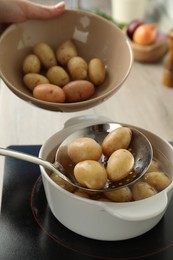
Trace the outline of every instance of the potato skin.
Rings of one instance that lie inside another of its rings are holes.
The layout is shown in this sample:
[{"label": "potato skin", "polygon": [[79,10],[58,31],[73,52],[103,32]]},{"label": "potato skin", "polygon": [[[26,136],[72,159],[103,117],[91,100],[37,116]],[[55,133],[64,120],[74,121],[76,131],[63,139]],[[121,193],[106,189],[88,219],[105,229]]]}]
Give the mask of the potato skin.
[{"label": "potato skin", "polygon": [[132,194],[133,198],[136,202],[136,200],[141,200],[152,196],[156,194],[157,194],[157,192],[152,186],[147,183],[143,181],[139,181],[135,183],[134,183],[131,189],[132,190]]},{"label": "potato skin", "polygon": [[62,65],[67,65],[68,61],[73,57],[77,56],[78,54],[77,49],[72,40],[70,39],[65,41],[60,45],[59,46],[56,51],[56,55],[58,62]]},{"label": "potato skin", "polygon": [[158,191],[160,191],[166,188],[171,182],[171,181],[165,173],[160,171],[157,171],[153,172],[149,172],[145,173],[144,178],[145,182],[146,182],[153,187]]},{"label": "potato skin", "polygon": [[76,163],[86,160],[94,160],[98,161],[100,158],[102,154],[102,150],[100,144],[95,141],[94,139],[87,137],[80,137],[70,142],[72,143],[69,143],[67,148],[68,154],[72,161]]},{"label": "potato skin", "polygon": [[36,55],[32,54],[30,54],[26,56],[23,62],[23,66],[22,67],[24,74],[31,73],[39,73],[41,68],[41,63],[39,59]]},{"label": "potato skin", "polygon": [[77,56],[78,57],[73,57],[68,61],[67,66],[68,70],[70,75],[73,80],[81,80],[86,79],[87,75],[88,65],[85,60],[81,57]]},{"label": "potato skin", "polygon": [[43,66],[48,69],[49,68],[53,66],[57,65],[57,62],[55,54],[53,50],[47,43],[42,42],[40,43],[35,44],[33,48],[33,52],[40,60]]},{"label": "potato skin", "polygon": [[38,99],[41,100],[49,102],[57,103],[61,103],[65,102],[65,94],[63,90],[59,87],[55,85],[51,84],[41,84],[37,86],[36,86],[33,91],[33,96]]},{"label": "potato skin", "polygon": [[25,75],[24,74],[23,80],[27,88],[31,90],[32,92],[36,86],[40,84],[49,83],[49,80],[44,76],[40,74],[34,73],[29,73]]},{"label": "potato skin", "polygon": [[104,188],[105,185],[107,180],[107,174],[105,169],[103,165],[96,161],[92,160],[84,160],[86,161],[82,161],[76,164],[74,168],[74,175],[76,179],[82,186],[87,187],[91,189],[100,189]]},{"label": "potato skin", "polygon": [[106,167],[108,175],[109,180],[113,181],[117,181],[121,180],[126,177],[127,177],[130,172],[133,168],[134,164],[134,158],[133,156],[128,150],[124,149],[119,149],[112,153],[107,162],[107,167]]},{"label": "potato skin", "polygon": [[109,157],[113,152],[119,149],[127,149],[130,143],[132,135],[132,132],[130,128],[124,127],[120,127],[110,132],[104,139],[102,143],[102,147],[104,155]]},{"label": "potato skin", "polygon": [[59,85],[57,86],[62,87],[68,83],[69,83],[70,79],[68,73],[60,66],[51,66],[53,67],[49,68],[46,74],[46,75],[50,82],[51,83],[55,85]]},{"label": "potato skin", "polygon": [[157,160],[153,159],[149,167],[146,172],[152,172],[159,171],[160,167],[159,166],[159,162]]},{"label": "potato skin", "polygon": [[95,86],[101,85],[105,80],[106,75],[106,71],[105,67],[103,63],[100,59],[96,58],[92,58],[94,59],[90,60],[88,67],[88,71],[89,79]]},{"label": "potato skin", "polygon": [[51,173],[50,178],[58,185],[66,190],[70,192],[74,192],[75,191],[75,187],[66,181],[64,180],[56,174],[55,173]]},{"label": "potato skin", "polygon": [[104,192],[105,197],[109,199],[110,201],[117,202],[128,202],[132,200],[132,193],[129,187],[125,187],[112,191]]},{"label": "potato skin", "polygon": [[95,86],[90,82],[86,80],[75,80],[77,81],[72,81],[67,84],[63,87],[63,89],[66,95],[66,102],[78,102],[83,101],[88,99],[94,94],[95,90]]}]

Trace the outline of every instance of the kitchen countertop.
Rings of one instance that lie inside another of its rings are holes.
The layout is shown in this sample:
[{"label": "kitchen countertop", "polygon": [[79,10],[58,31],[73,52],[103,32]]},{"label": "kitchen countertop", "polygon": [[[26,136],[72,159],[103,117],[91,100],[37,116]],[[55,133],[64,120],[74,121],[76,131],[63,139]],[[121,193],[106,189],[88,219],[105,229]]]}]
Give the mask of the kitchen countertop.
[{"label": "kitchen countertop", "polygon": [[[66,113],[46,111],[29,104],[15,96],[5,85],[1,80],[0,83],[0,146],[5,147],[12,145],[23,145],[42,144],[53,134],[63,128],[65,121],[73,117],[81,115],[90,115],[94,114],[107,117],[114,121],[131,124],[151,131],[169,141],[173,141],[173,88],[169,88],[162,85],[163,67],[164,59],[161,62],[153,64],[146,64],[134,62],[132,69],[129,76],[120,89],[115,95],[103,103],[94,108],[80,112],[72,113]],[[2,189],[4,157],[0,157],[0,190]],[[169,29],[170,23],[163,19],[161,26],[166,30]]]}]

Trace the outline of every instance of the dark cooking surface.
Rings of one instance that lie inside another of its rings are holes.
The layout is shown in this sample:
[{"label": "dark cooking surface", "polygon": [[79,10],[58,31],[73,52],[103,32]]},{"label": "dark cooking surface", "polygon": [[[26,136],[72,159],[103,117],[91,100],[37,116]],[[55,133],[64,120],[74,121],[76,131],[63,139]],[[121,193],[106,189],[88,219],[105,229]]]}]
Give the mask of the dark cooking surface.
[{"label": "dark cooking surface", "polygon": [[[173,215],[173,200],[172,200],[164,217],[157,226],[147,233],[139,237],[128,240],[111,242],[107,241],[99,241],[85,238],[74,233],[67,229],[58,222],[51,213],[47,204],[38,166],[30,163],[11,158],[6,158],[5,163],[4,183],[3,187],[2,210],[0,224],[0,259],[5,260],[18,260],[22,259],[27,260],[37,260],[58,259],[62,260],[66,259],[77,260],[112,259],[119,260],[136,259],[149,260],[153,259],[160,260],[169,260],[173,259],[173,227],[172,223]],[[37,155],[41,146],[11,146],[10,148],[16,150]]]}]

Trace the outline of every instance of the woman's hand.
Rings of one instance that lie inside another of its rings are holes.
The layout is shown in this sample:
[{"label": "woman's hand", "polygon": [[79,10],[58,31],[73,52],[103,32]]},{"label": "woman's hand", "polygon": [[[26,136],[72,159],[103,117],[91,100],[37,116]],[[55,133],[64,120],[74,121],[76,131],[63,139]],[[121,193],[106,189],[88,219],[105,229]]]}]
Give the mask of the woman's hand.
[{"label": "woman's hand", "polygon": [[27,0],[0,0],[0,23],[15,23],[22,22],[29,19],[49,19],[54,18],[61,14],[65,9],[65,3],[61,2],[56,5],[52,6],[48,6],[34,3]]}]

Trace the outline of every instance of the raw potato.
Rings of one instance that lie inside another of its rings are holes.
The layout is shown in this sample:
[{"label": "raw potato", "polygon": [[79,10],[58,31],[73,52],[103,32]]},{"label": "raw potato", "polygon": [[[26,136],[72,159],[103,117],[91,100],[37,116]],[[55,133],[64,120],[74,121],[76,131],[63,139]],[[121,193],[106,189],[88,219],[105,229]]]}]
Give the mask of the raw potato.
[{"label": "raw potato", "polygon": [[152,186],[147,183],[142,181],[139,181],[134,184],[133,185],[131,190],[132,190],[133,199],[136,200],[141,200],[152,196],[156,194],[157,194],[157,192]]},{"label": "raw potato", "polygon": [[92,160],[87,160],[80,162],[74,166],[74,175],[76,179],[82,186],[87,187],[91,189],[100,189],[104,188],[105,185],[107,180],[107,174],[105,169],[103,165],[96,161]]},{"label": "raw potato", "polygon": [[88,99],[94,94],[95,90],[95,89],[94,85],[90,82],[86,80],[75,80],[77,81],[72,81],[67,84],[63,87],[63,89],[66,95],[66,102],[78,102],[83,101]]},{"label": "raw potato", "polygon": [[146,182],[156,189],[158,191],[160,191],[164,189],[171,183],[170,179],[166,175],[165,173],[160,171],[155,171],[157,172],[151,172],[145,173],[144,178],[145,182]]},{"label": "raw potato", "polygon": [[61,103],[65,102],[65,94],[63,90],[59,87],[55,85],[51,84],[39,84],[41,85],[36,86],[33,91],[33,96],[38,99],[41,100],[49,102],[57,103]]},{"label": "raw potato", "polygon": [[53,50],[48,44],[44,43],[38,43],[34,45],[33,49],[33,53],[36,55],[37,55],[41,62],[43,66],[47,69],[53,66],[57,65],[57,62],[55,54]]},{"label": "raw potato", "polygon": [[81,57],[77,56],[78,57],[74,57],[69,60],[67,64],[67,67],[70,75],[73,80],[81,80],[86,79],[87,75],[88,66],[85,60]]},{"label": "raw potato", "polygon": [[102,154],[102,150],[100,144],[95,141],[94,139],[87,137],[82,137],[78,138],[73,141],[68,145],[67,150],[69,156],[74,163],[77,163],[86,160],[94,160],[98,161],[100,158]]},{"label": "raw potato", "polygon": [[102,147],[104,155],[109,157],[113,152],[119,149],[127,149],[131,141],[132,136],[132,132],[130,128],[124,127],[120,127],[110,132],[104,139],[102,143]]},{"label": "raw potato", "polygon": [[50,178],[57,184],[61,187],[70,192],[74,192],[75,188],[74,186],[64,180],[54,173],[51,173]]},{"label": "raw potato", "polygon": [[[49,83],[56,86],[63,88],[66,98],[64,102],[70,103],[77,102],[81,102],[90,99],[94,94],[96,89],[95,86],[100,84],[104,81],[106,73],[105,67],[103,63],[99,58],[95,58],[90,61],[90,70],[88,73],[88,65],[84,58],[78,55],[78,51],[72,39],[68,39],[61,43],[55,51],[49,44],[44,42],[40,42],[36,43],[33,47],[32,53],[25,57],[23,61],[22,68],[24,76],[23,80],[27,88],[33,91],[36,86],[42,84]],[[39,90],[35,97],[39,95],[39,99],[52,102],[60,102],[58,101],[54,101],[53,94],[51,98],[49,90],[47,90],[48,97],[44,96],[46,95],[41,96]],[[45,88],[43,93],[47,93],[46,92]],[[90,77],[88,76],[90,71]]]},{"label": "raw potato", "polygon": [[129,151],[125,149],[120,149],[112,153],[107,162],[107,168],[108,177],[110,181],[117,181],[121,180],[126,177],[127,177],[130,172],[131,171],[132,171],[134,164],[134,158],[132,154]]},{"label": "raw potato", "polygon": [[32,91],[33,91],[36,86],[42,84],[49,83],[49,80],[44,76],[40,74],[34,73],[29,73],[25,75],[24,74],[23,80],[26,86]]},{"label": "raw potato", "polygon": [[23,69],[24,74],[31,73],[39,73],[41,68],[41,63],[39,59],[36,55],[32,54],[30,54],[26,56],[24,60],[22,69]]},{"label": "raw potato", "polygon": [[89,62],[88,69],[88,73],[90,81],[96,86],[101,85],[105,80],[106,75],[106,71],[105,67],[103,63],[100,59],[96,58],[94,58]]},{"label": "raw potato", "polygon": [[58,62],[62,65],[67,65],[68,61],[73,57],[77,56],[78,54],[76,47],[73,42],[72,40],[67,40],[65,41],[60,45],[56,51],[56,55]]},{"label": "raw potato", "polygon": [[57,86],[62,87],[68,83],[69,83],[70,79],[68,74],[62,67],[58,66],[51,66],[53,67],[49,68],[46,75],[50,82],[51,83],[55,85],[59,85]]},{"label": "raw potato", "polygon": [[132,200],[132,193],[129,187],[125,187],[112,191],[104,192],[105,197],[111,200],[111,201],[118,202],[128,202]]}]

